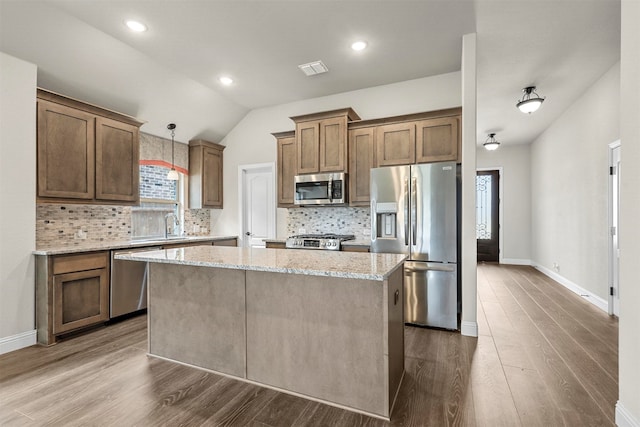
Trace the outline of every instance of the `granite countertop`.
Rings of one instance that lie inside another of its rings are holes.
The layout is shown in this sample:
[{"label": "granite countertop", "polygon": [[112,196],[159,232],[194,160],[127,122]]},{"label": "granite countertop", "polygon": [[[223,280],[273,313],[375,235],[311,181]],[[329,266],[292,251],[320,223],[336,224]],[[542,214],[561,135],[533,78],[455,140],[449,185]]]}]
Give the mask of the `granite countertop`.
[{"label": "granite countertop", "polygon": [[204,241],[211,241],[233,239],[238,236],[211,236],[188,236],[177,238],[164,239],[142,240],[103,241],[105,242],[86,241],[78,240],[77,244],[62,246],[51,245],[39,247],[32,253],[36,255],[55,255],[107,250],[118,249],[139,248],[172,244],[186,243]]},{"label": "granite countertop", "polygon": [[308,275],[373,280],[380,281],[388,277],[393,271],[402,266],[406,256],[401,254],[359,253],[324,251],[285,250],[275,249],[231,247],[201,246],[141,252],[117,255],[115,259],[210,267]]}]

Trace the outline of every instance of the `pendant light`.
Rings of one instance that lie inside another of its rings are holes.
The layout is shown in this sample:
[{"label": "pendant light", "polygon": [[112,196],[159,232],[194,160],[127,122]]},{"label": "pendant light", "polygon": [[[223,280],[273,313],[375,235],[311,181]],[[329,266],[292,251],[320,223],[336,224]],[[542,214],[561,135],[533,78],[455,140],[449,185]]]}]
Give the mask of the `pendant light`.
[{"label": "pendant light", "polygon": [[[520,110],[521,112],[530,114],[538,110],[542,104],[545,99],[544,97],[540,97],[535,91],[536,87],[534,86],[530,86],[523,89],[524,94],[522,98],[516,105]],[[531,97],[533,93],[534,97]]]},{"label": "pendant light", "polygon": [[489,133],[488,136],[487,140],[483,143],[484,148],[487,150],[491,151],[495,150],[499,147],[500,143],[495,138],[496,133]]},{"label": "pendant light", "polygon": [[179,175],[177,171],[175,170],[174,157],[174,148],[175,144],[174,140],[175,132],[176,125],[173,123],[171,123],[167,125],[167,127],[171,132],[172,144],[172,166],[170,171],[168,172],[167,177],[168,180],[175,181],[179,180]]}]

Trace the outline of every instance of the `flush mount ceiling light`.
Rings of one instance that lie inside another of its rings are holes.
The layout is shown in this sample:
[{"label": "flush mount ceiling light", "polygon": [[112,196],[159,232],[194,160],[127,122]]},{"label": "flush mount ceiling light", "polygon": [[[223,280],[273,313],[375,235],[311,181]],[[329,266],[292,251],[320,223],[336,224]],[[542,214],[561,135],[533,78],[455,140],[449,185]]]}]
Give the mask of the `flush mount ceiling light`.
[{"label": "flush mount ceiling light", "polygon": [[174,147],[175,143],[174,141],[175,131],[176,125],[173,123],[171,123],[167,125],[167,127],[171,132],[172,144],[172,167],[170,171],[168,172],[167,176],[167,180],[176,181],[180,180],[179,179],[179,175],[177,171],[175,170],[174,159]]},{"label": "flush mount ceiling light", "polygon": [[136,32],[143,32],[147,31],[147,26],[142,23],[138,21],[132,20],[127,20],[125,23],[126,25],[131,31]]},{"label": "flush mount ceiling light", "polygon": [[221,83],[226,86],[230,86],[233,82],[233,79],[227,76],[224,76],[219,78],[220,83]]},{"label": "flush mount ceiling light", "polygon": [[301,71],[305,73],[306,76],[310,76],[324,73],[328,72],[328,68],[323,62],[319,60],[320,61],[316,61],[300,65],[297,66]]},{"label": "flush mount ceiling light", "polygon": [[363,41],[355,41],[351,46],[351,48],[355,51],[360,51],[364,50],[367,46],[368,45],[367,42]]},{"label": "flush mount ceiling light", "polygon": [[488,136],[487,140],[483,143],[484,148],[490,151],[496,150],[499,147],[500,143],[495,138],[496,133],[489,133]]},{"label": "flush mount ceiling light", "polygon": [[534,86],[530,86],[523,89],[524,94],[522,98],[516,105],[521,112],[530,114],[538,110],[542,104],[545,99],[544,97],[540,97],[535,91],[536,87]]}]

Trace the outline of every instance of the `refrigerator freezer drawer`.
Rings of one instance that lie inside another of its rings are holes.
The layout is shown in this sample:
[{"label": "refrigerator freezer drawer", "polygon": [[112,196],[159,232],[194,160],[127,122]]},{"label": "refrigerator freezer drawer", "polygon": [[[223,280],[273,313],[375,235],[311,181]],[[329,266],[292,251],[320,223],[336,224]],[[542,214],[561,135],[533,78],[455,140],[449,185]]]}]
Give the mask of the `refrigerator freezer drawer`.
[{"label": "refrigerator freezer drawer", "polygon": [[454,330],[458,330],[457,307],[457,264],[449,264],[406,261],[405,266],[405,323]]}]

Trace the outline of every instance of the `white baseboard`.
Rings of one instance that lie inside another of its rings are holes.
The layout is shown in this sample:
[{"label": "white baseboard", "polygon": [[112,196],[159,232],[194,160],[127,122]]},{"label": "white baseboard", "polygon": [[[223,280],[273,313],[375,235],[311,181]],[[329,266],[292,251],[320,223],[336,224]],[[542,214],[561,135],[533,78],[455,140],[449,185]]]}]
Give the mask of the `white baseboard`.
[{"label": "white baseboard", "polygon": [[37,330],[33,330],[11,336],[2,338],[0,338],[0,354],[4,354],[16,350],[34,345],[37,343]]},{"label": "white baseboard", "polygon": [[623,406],[619,400],[616,404],[615,413],[615,422],[618,427],[640,427],[640,422],[627,410]]},{"label": "white baseboard", "polygon": [[461,324],[461,334],[464,336],[478,337],[478,326],[477,322],[462,321]]},{"label": "white baseboard", "polygon": [[527,259],[518,259],[508,258],[504,258],[501,260],[501,264],[518,265],[524,265],[528,266],[532,265],[532,264],[531,260]]},{"label": "white baseboard", "polygon": [[540,265],[532,264],[536,269],[559,283],[568,289],[584,298],[586,300],[602,310],[608,313],[608,302],[600,297],[583,288],[560,275],[559,274]]}]

